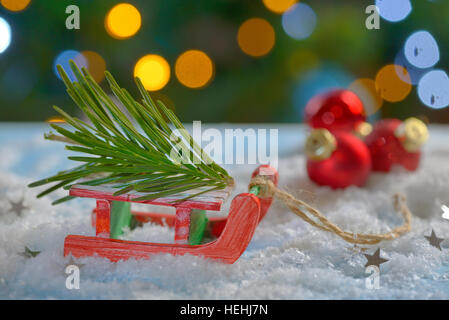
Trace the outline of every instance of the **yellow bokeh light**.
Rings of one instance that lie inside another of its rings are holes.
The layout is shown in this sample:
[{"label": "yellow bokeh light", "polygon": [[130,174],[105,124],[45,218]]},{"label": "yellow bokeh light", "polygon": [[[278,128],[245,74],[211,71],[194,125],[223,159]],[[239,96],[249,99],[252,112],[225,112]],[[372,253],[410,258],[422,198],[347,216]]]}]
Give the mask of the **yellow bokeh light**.
[{"label": "yellow bokeh light", "polygon": [[391,64],[387,65],[380,69],[376,76],[375,83],[376,91],[380,93],[381,97],[385,100],[391,102],[396,102],[404,100],[408,96],[412,89],[411,80],[410,76],[407,70],[403,67],[398,65]]},{"label": "yellow bokeh light", "polygon": [[242,51],[248,55],[255,57],[259,57],[264,56],[270,52],[274,45],[275,41],[275,33],[273,28],[270,23],[263,19],[259,18],[251,18],[244,22],[240,27],[238,31],[237,40],[240,47]]},{"label": "yellow bokeh light", "polygon": [[31,0],[1,0],[1,4],[7,9],[11,11],[17,12],[23,10],[30,4]]},{"label": "yellow bokeh light", "polygon": [[66,122],[62,117],[58,116],[54,116],[49,118],[46,120],[46,122],[51,123],[64,123]]},{"label": "yellow bokeh light", "polygon": [[293,4],[297,3],[297,0],[263,0],[263,2],[266,8],[275,13],[281,14],[289,9]]},{"label": "yellow bokeh light", "polygon": [[175,73],[180,83],[189,88],[201,88],[205,86],[209,83],[213,76],[214,70],[214,66],[212,61],[207,54],[201,51],[197,50],[188,50],[180,55],[177,60],[175,66]]},{"label": "yellow bokeh light", "polygon": [[150,91],[156,91],[162,89],[168,82],[170,78],[170,67],[167,61],[162,57],[158,55],[153,54],[149,54],[141,58],[136,64],[134,70],[134,76],[140,78],[145,88]]},{"label": "yellow bokeh light", "polygon": [[97,53],[93,51],[82,51],[81,53],[85,58],[87,60],[88,68],[87,68],[89,72],[97,83],[99,83],[103,80],[105,76],[104,73],[106,69],[106,65],[105,61],[100,54]]},{"label": "yellow bokeh light", "polygon": [[362,78],[356,80],[349,85],[348,89],[356,94],[360,99],[363,102],[365,115],[369,116],[377,112],[382,106],[383,100],[380,94],[376,89],[376,85],[374,80],[367,78]]},{"label": "yellow bokeh light", "polygon": [[107,32],[113,37],[119,39],[125,39],[130,37],[136,34],[139,30],[141,26],[141,16],[139,11],[133,5],[126,3],[120,3],[113,7],[107,14],[105,20],[105,27]]}]

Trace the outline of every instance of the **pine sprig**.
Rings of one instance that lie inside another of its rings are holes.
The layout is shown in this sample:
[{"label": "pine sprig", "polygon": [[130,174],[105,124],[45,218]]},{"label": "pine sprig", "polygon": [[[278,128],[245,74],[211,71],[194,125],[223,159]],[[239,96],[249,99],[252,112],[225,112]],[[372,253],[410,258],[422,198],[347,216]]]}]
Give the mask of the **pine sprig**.
[{"label": "pine sprig", "polygon": [[[36,187],[51,183],[56,184],[37,195],[41,197],[61,188],[68,189],[75,184],[97,186],[106,184],[117,189],[115,195],[136,191],[146,194],[135,200],[148,200],[175,195],[187,191],[194,190],[191,194],[180,201],[214,190],[222,189],[234,183],[232,177],[209,157],[193,139],[173,112],[160,101],[154,102],[138,78],[134,78],[142,98],[141,102],[136,101],[126,89],[120,87],[109,72],[104,72],[110,89],[126,110],[128,117],[93,79],[85,68],[80,69],[70,60],[70,66],[76,78],[75,82],[71,82],[62,67],[58,65],[58,71],[67,88],[67,92],[89,120],[90,124],[70,115],[54,105],[54,108],[71,128],[69,130],[57,124],[50,125],[59,135],[47,134],[44,138],[67,142],[66,149],[83,154],[79,156],[69,156],[70,160],[82,163],[78,166],[42,180],[31,183],[28,187]],[[74,198],[68,196],[52,202],[56,204]],[[178,134],[174,134],[174,129],[178,129]]]}]

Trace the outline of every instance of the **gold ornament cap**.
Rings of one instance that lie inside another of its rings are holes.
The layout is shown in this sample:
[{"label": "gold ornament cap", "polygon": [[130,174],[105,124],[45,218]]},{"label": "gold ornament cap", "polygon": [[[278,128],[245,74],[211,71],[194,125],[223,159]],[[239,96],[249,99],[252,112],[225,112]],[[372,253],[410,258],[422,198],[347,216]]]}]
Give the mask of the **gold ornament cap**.
[{"label": "gold ornament cap", "polygon": [[366,122],[361,122],[356,126],[355,130],[355,134],[361,139],[363,139],[371,133],[373,129],[373,127],[370,123]]},{"label": "gold ornament cap", "polygon": [[335,150],[337,146],[337,142],[334,136],[326,129],[313,129],[309,135],[306,140],[305,146],[304,148],[306,156],[311,160],[318,161],[328,159],[332,154]]},{"label": "gold ornament cap", "polygon": [[428,140],[429,136],[428,128],[424,122],[414,117],[412,117],[407,119],[396,129],[395,134],[400,140],[405,150],[409,152],[415,152],[419,151],[422,145]]}]

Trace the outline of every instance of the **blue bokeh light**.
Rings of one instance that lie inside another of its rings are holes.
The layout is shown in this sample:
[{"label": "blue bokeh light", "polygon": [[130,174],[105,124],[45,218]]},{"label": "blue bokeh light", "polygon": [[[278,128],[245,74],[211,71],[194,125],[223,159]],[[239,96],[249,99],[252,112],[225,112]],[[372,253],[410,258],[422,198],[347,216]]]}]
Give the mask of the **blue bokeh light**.
[{"label": "blue bokeh light", "polygon": [[401,49],[396,56],[394,62],[395,65],[400,66],[404,68],[408,71],[408,75],[411,77],[406,76],[402,71],[404,71],[400,68],[397,68],[397,74],[401,79],[401,80],[405,82],[413,85],[417,85],[422,76],[432,69],[429,68],[425,69],[418,68],[411,64],[406,58],[404,54],[404,50],[402,49]]},{"label": "blue bokeh light", "polygon": [[410,63],[414,66],[422,69],[429,68],[433,66],[438,62],[440,58],[440,54],[437,42],[431,34],[427,31],[418,31],[409,36],[405,44],[404,48],[404,52],[405,56]]},{"label": "blue bokeh light", "polygon": [[11,30],[10,26],[6,20],[0,17],[0,54],[4,52],[9,46],[11,42]]},{"label": "blue bokeh light", "polygon": [[304,109],[308,101],[314,96],[325,92],[329,90],[340,88],[346,88],[354,81],[354,77],[338,66],[330,63],[325,63],[320,67],[310,71],[303,76],[301,78],[295,86],[292,97],[293,103],[296,113],[302,117],[303,115]]},{"label": "blue bokeh light", "polygon": [[441,109],[449,106],[449,78],[446,72],[442,70],[431,70],[423,76],[419,82],[417,87],[418,95],[423,104],[431,108],[436,109]]},{"label": "blue bokeh light", "polygon": [[61,79],[57,69],[57,65],[60,64],[63,68],[71,81],[75,81],[76,79],[71,69],[69,64],[69,60],[73,60],[79,68],[84,67],[88,68],[88,62],[86,58],[79,52],[75,50],[67,50],[62,52],[55,58],[53,66],[56,76]]},{"label": "blue bokeh light", "polygon": [[315,12],[309,5],[302,3],[298,3],[294,5],[282,15],[282,25],[285,32],[291,37],[295,39],[300,40],[308,38],[313,32],[316,26],[317,21],[317,17]]},{"label": "blue bokeh light", "polygon": [[403,20],[409,15],[412,10],[412,6],[410,0],[376,0],[375,3],[378,9],[379,15],[384,19],[391,22],[398,22]]}]

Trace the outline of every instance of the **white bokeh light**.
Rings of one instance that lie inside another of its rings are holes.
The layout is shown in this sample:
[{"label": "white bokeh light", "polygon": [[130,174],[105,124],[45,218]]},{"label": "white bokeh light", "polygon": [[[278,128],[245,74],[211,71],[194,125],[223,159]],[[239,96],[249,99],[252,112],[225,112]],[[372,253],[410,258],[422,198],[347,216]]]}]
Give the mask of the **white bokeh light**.
[{"label": "white bokeh light", "polygon": [[282,25],[285,32],[291,37],[298,40],[306,39],[311,35],[314,30],[316,26],[317,19],[316,14],[312,8],[308,5],[303,3],[299,3],[294,5],[287,11],[282,15]]},{"label": "white bokeh light", "polygon": [[423,69],[432,67],[439,61],[440,55],[438,45],[435,39],[429,32],[425,31],[417,31],[408,37],[405,44],[404,49],[404,53],[409,63],[416,67]]},{"label": "white bokeh light", "polygon": [[422,76],[432,69],[429,68],[423,69],[415,66],[410,63],[405,56],[403,48],[401,49],[396,56],[394,62],[395,65],[405,68],[409,72],[405,75],[402,68],[397,68],[397,74],[403,82],[409,83],[413,85],[417,85]]},{"label": "white bokeh light", "polygon": [[427,73],[423,76],[419,82],[417,87],[418,95],[423,104],[431,108],[436,109],[440,109],[449,106],[449,78],[446,72],[442,70],[432,70]]},{"label": "white bokeh light", "polygon": [[384,19],[391,22],[397,22],[401,21],[407,17],[412,10],[412,6],[410,0],[376,0],[375,3],[378,9],[380,16]]},{"label": "white bokeh light", "polygon": [[0,54],[4,52],[9,46],[11,41],[11,29],[7,21],[0,17]]}]

